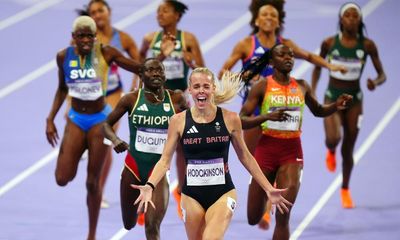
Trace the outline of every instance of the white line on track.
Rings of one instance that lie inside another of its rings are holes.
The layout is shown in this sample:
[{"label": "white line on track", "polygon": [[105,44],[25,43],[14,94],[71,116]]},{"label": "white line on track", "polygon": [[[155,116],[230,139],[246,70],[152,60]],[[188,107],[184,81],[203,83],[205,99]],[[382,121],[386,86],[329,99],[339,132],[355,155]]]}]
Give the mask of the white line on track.
[{"label": "white line on track", "polygon": [[[0,90],[0,99],[14,92],[23,87],[29,83],[39,78],[39,77],[56,68],[56,64],[55,60],[51,60],[40,67],[8,85]],[[150,3],[145,6],[139,10],[131,14],[117,22],[113,25],[120,29],[123,29],[145,17],[155,11],[157,7],[161,0],[157,0]]]},{"label": "white line on track", "polygon": [[10,26],[26,19],[56,4],[64,0],[45,0],[47,1],[42,1],[14,15],[9,17],[4,20],[0,21],[0,31]]}]

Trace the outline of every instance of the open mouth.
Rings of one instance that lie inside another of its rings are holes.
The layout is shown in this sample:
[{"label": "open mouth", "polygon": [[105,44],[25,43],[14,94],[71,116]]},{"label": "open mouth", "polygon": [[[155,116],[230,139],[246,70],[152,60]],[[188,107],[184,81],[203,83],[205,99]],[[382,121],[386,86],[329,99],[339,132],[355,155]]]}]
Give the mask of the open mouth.
[{"label": "open mouth", "polygon": [[201,96],[203,97],[198,97],[197,100],[199,103],[205,103],[206,101],[206,97],[205,97]]}]

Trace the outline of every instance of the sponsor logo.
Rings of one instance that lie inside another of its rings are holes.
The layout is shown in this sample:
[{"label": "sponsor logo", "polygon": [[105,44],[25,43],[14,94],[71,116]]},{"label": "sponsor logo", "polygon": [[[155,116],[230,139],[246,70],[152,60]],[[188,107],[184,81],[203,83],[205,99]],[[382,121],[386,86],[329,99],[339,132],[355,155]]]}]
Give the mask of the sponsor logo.
[{"label": "sponsor logo", "polygon": [[139,111],[149,111],[147,105],[145,104],[143,104],[136,109]]},{"label": "sponsor logo", "polygon": [[77,79],[96,78],[96,73],[94,69],[73,69],[75,70],[71,70],[70,74],[70,78],[73,79]]},{"label": "sponsor logo", "polygon": [[171,108],[170,104],[168,103],[164,103],[163,106],[163,108],[165,112],[169,112]]},{"label": "sponsor logo", "polygon": [[197,128],[193,125],[187,132],[189,134],[194,133],[198,133],[198,132]]},{"label": "sponsor logo", "polygon": [[261,46],[259,47],[255,50],[255,53],[260,54],[264,54],[265,52],[265,51]]}]

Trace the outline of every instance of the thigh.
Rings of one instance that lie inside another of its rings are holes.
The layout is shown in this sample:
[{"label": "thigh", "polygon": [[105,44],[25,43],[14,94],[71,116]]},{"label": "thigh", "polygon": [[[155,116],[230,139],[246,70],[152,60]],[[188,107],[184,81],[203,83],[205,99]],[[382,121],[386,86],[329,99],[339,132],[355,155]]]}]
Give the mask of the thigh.
[{"label": "thigh", "polygon": [[201,205],[194,199],[182,193],[181,198],[181,205],[183,212],[183,220],[185,224],[185,227],[188,239],[191,240],[198,239],[202,239],[202,234],[204,230],[205,226],[205,211]]},{"label": "thigh", "polygon": [[110,147],[103,143],[104,137],[102,130],[102,122],[92,127],[89,131],[87,135],[88,148],[89,152],[88,159],[89,159],[87,173],[88,171],[88,178],[99,179],[105,160],[105,158],[108,152]]},{"label": "thigh", "polygon": [[[341,129],[342,120],[341,111],[338,111],[324,118],[324,125],[326,136],[329,138],[340,138],[341,132],[340,133]],[[333,103],[332,102],[332,101],[326,98],[325,100],[325,104]]]},{"label": "thigh", "polygon": [[236,190],[234,189],[222,195],[206,212],[205,217],[205,229],[203,235],[204,238],[208,239],[212,236],[216,239],[223,239],[224,234],[228,227],[232,219],[233,213],[236,208],[236,203],[237,197]]},{"label": "thigh", "polygon": [[351,138],[355,138],[361,126],[362,116],[362,103],[359,101],[353,104],[349,109],[345,110],[344,120],[343,124],[344,128],[344,134],[349,137]]},{"label": "thigh", "polygon": [[276,187],[279,188],[288,188],[287,192],[283,195],[286,199],[292,203],[294,203],[296,199],[300,186],[300,180],[302,172],[302,165],[298,163],[287,163],[289,164],[282,165],[278,170],[276,178]]},{"label": "thigh", "polygon": [[60,176],[60,175],[64,176],[69,179],[75,177],[79,161],[82,154],[86,148],[86,133],[68,119],[67,121],[62,140],[57,162],[56,171],[56,175]]}]

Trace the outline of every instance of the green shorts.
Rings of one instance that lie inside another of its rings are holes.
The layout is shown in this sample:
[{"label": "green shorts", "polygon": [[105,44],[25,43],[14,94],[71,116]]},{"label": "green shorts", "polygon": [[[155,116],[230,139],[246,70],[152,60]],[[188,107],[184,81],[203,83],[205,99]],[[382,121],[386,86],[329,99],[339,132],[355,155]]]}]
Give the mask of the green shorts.
[{"label": "green shorts", "polygon": [[337,100],[339,97],[341,95],[345,93],[351,95],[353,98],[353,103],[360,102],[362,101],[363,95],[361,89],[355,89],[351,90],[345,89],[340,89],[330,86],[328,86],[328,88],[325,93],[325,97],[332,101],[332,102]]}]

